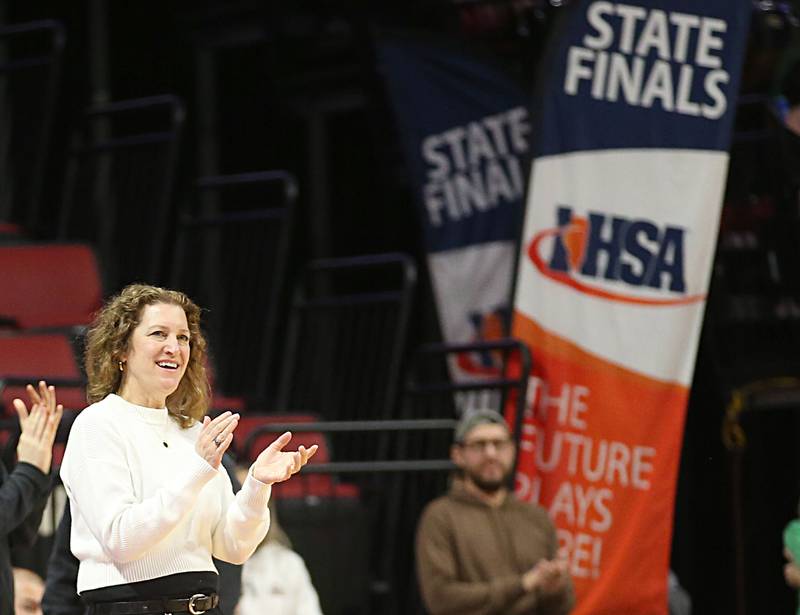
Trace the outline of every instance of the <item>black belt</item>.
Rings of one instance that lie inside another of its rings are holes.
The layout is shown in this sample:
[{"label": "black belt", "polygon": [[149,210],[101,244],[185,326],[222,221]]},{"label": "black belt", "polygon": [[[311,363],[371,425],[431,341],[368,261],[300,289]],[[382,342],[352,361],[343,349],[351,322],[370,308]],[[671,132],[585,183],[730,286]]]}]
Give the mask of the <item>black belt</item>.
[{"label": "black belt", "polygon": [[197,594],[187,599],[164,599],[127,602],[108,602],[91,605],[89,612],[93,615],[131,615],[148,614],[157,615],[188,612],[192,615],[199,615],[216,607],[219,602],[219,594],[213,593],[209,595]]}]

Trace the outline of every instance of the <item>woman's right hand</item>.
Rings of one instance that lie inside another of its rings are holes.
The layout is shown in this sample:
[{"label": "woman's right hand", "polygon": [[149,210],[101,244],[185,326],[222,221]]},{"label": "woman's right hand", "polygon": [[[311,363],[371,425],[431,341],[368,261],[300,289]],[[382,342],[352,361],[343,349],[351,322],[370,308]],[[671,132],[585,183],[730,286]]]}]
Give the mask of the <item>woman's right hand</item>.
[{"label": "woman's right hand", "polygon": [[201,431],[196,442],[195,451],[208,462],[214,469],[218,469],[223,455],[229,447],[233,440],[233,432],[238,424],[240,416],[227,411],[212,420],[208,416],[204,417]]},{"label": "woman's right hand", "polygon": [[24,402],[20,399],[14,399],[13,404],[19,416],[21,431],[17,452],[18,461],[28,463],[36,467],[45,474],[49,473],[51,467],[53,442],[63,413],[63,406],[56,403],[56,395],[54,386],[48,387],[44,381],[39,381],[38,392],[30,383],[26,388],[31,404],[30,413]]}]

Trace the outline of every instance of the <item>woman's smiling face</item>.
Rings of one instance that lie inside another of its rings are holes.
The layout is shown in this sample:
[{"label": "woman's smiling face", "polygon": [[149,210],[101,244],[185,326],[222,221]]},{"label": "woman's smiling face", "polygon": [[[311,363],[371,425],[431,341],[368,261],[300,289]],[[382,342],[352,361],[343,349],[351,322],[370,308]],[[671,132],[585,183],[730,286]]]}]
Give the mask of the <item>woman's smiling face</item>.
[{"label": "woman's smiling face", "polygon": [[127,351],[122,357],[124,364],[124,372],[119,394],[129,402],[144,406],[159,408],[165,406],[166,398],[176,390],[186,370],[190,355],[190,334],[185,312],[179,305],[157,303],[143,307],[139,324],[132,332]]}]

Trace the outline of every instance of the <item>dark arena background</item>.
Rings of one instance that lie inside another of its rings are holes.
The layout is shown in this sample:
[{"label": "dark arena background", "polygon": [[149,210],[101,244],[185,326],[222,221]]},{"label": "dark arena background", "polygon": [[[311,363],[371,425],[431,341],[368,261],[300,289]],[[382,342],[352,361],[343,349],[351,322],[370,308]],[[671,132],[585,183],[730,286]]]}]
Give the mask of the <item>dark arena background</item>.
[{"label": "dark arena background", "polygon": [[[11,402],[25,382],[45,377],[58,386],[67,410],[56,449],[63,451],[71,418],[84,406],[80,357],[85,326],[103,299],[135,280],[184,290],[202,306],[211,347],[215,412],[233,408],[243,414],[234,447],[244,463],[276,432],[291,426],[302,441],[324,443],[316,461],[275,496],[280,522],[308,567],[326,615],[424,613],[415,579],[413,553],[415,524],[424,505],[447,488],[448,454],[459,396],[500,395],[505,402],[524,391],[524,379],[506,375],[466,387],[449,378],[448,363],[471,354],[505,359],[519,348],[507,335],[508,313],[478,325],[471,346],[445,345],[428,265],[424,229],[403,147],[404,137],[379,61],[378,40],[400,35],[465,50],[499,68],[533,104],[540,68],[570,4],[567,0],[343,0],[151,2],[0,0],[0,399],[5,462],[12,466],[17,425]],[[782,529],[798,512],[800,459],[800,138],[776,119],[775,100],[800,104],[800,15],[794,2],[754,1],[740,85],[720,227],[686,419],[675,503],[670,565],[699,615],[791,613],[798,597],[783,579]],[[15,554],[17,561],[43,575],[65,494],[56,489],[35,549]]]}]

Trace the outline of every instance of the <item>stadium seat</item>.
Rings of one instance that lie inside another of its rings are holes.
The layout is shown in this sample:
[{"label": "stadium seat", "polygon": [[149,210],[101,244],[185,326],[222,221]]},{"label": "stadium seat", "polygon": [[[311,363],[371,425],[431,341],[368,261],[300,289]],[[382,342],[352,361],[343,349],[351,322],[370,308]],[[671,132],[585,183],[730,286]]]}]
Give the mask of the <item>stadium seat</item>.
[{"label": "stadium seat", "polygon": [[37,244],[33,245],[0,246],[0,317],[11,320],[20,329],[63,328],[88,324],[102,301],[102,291],[96,258],[90,247],[79,244]]},{"label": "stadium seat", "polygon": [[[250,436],[255,430],[266,425],[281,423],[309,423],[319,420],[314,415],[306,414],[255,414],[241,417],[235,433],[236,440],[235,444],[237,453],[241,459],[251,463],[260,452],[280,434],[273,432],[263,432],[254,437]],[[309,434],[313,434],[317,432],[299,432],[294,435],[293,442],[297,445],[303,444],[309,446],[315,442],[310,442]],[[321,446],[314,458],[315,463],[331,461],[327,445]]]},{"label": "stadium seat", "polygon": [[58,400],[67,408],[79,410],[86,406],[83,380],[77,365],[70,342],[64,334],[16,334],[14,335],[0,335],[0,399],[5,414],[16,416],[11,401],[16,397],[28,399],[24,389],[25,384],[45,380],[57,387]]},{"label": "stadium seat", "polygon": [[[279,415],[252,415],[242,417],[235,433],[236,442],[238,442],[237,452],[239,459],[248,464],[253,462],[260,452],[279,436],[281,432],[265,431],[252,436],[255,430],[266,425],[282,423],[310,423],[318,420],[316,416],[303,414],[283,414]],[[276,498],[286,499],[311,497],[316,498],[359,498],[359,490],[355,485],[338,483],[331,474],[308,473],[295,477],[290,481],[275,485],[274,494]],[[295,431],[289,449],[294,450],[301,445],[308,447],[318,444],[318,452],[308,461],[311,465],[331,462],[330,448],[327,439],[321,431],[311,431],[305,432]]]},{"label": "stadium seat", "polygon": [[0,221],[0,242],[16,241],[22,238],[23,232],[21,228],[16,224],[2,221]]}]

